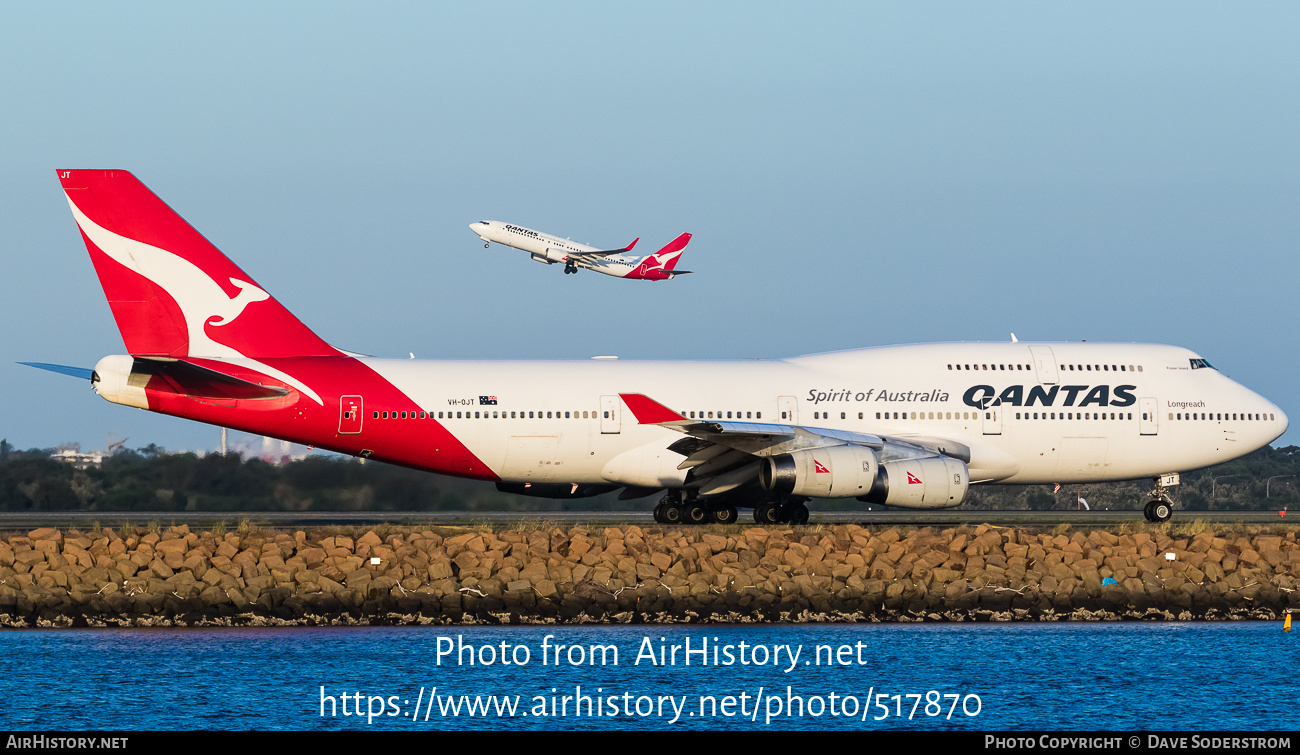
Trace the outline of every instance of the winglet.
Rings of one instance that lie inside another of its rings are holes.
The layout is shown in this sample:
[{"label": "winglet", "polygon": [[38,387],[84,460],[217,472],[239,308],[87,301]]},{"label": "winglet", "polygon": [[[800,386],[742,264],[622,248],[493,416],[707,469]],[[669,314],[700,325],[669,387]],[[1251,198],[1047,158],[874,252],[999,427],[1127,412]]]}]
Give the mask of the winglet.
[{"label": "winglet", "polygon": [[619,394],[624,402],[640,424],[661,424],[688,421],[683,416],[642,394]]},{"label": "winglet", "polygon": [[639,240],[638,236],[634,241],[627,245],[622,251],[625,252],[631,251],[635,246]]}]

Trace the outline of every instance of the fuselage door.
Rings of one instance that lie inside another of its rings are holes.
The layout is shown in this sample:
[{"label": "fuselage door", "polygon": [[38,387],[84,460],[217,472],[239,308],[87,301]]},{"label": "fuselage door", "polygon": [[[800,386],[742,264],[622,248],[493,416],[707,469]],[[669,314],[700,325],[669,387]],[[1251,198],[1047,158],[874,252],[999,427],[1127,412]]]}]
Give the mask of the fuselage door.
[{"label": "fuselage door", "polygon": [[362,431],[363,413],[363,399],[360,395],[341,396],[340,403],[340,416],[338,434],[358,434]]},{"label": "fuselage door", "polygon": [[601,396],[601,434],[616,434],[621,432],[621,417],[620,413],[621,401],[618,395]]},{"label": "fuselage door", "polygon": [[796,398],[791,396],[782,396],[778,398],[778,410],[777,417],[779,422],[793,425],[798,424],[798,406]]},{"label": "fuselage door", "polygon": [[1057,366],[1052,349],[1047,346],[1029,346],[1031,352],[1039,383],[1043,385],[1055,385],[1058,381],[1058,373]]},{"label": "fuselage door", "polygon": [[999,405],[991,405],[982,410],[983,414],[983,435],[1000,435],[1002,428],[1002,418],[1004,406]]},{"label": "fuselage door", "polygon": [[1153,398],[1139,398],[1140,420],[1140,435],[1158,435],[1158,421],[1157,417],[1158,403],[1157,399]]}]

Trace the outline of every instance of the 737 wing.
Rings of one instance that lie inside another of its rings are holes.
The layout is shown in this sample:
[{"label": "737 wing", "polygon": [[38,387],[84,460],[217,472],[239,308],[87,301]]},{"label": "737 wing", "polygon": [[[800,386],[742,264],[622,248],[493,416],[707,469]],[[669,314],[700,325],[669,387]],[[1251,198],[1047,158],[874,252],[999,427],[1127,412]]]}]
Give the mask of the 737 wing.
[{"label": "737 wing", "polygon": [[568,259],[576,264],[586,266],[595,262],[600,258],[611,255],[619,254],[631,251],[639,241],[639,237],[622,249],[584,252],[567,252]]}]

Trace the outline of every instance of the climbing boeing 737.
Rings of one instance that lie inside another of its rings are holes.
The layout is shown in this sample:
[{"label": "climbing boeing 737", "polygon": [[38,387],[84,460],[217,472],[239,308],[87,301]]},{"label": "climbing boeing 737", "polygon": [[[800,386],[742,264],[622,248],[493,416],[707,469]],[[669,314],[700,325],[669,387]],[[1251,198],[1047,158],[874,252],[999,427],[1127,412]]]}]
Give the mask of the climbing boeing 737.
[{"label": "climbing boeing 737", "polygon": [[646,280],[666,280],[691,272],[674,270],[692,234],[683,233],[654,254],[644,257],[625,257],[622,253],[630,252],[640,238],[621,249],[601,250],[511,224],[498,221],[479,221],[468,226],[485,242],[485,248],[494,242],[529,252],[533,260],[546,264],[565,263],[564,274],[574,274],[581,268],[620,278]]},{"label": "climbing boeing 737", "polygon": [[665,493],[654,511],[658,522],[734,522],[739,508],[752,508],[759,523],[806,522],[811,498],[848,498],[908,508],[959,507],[971,483],[1075,483],[1148,478],[1156,483],[1145,516],[1160,522],[1172,515],[1167,489],[1179,472],[1221,463],[1264,446],[1285,432],[1288,419],[1275,404],[1226,377],[1195,352],[1169,345],[1082,343],[949,343],[879,347],[760,361],[424,361],[365,357],[335,348],[317,336],[127,171],[67,170],[57,173],[128,352],[104,357],[91,369],[42,364],[32,365],[89,379],[100,396],[115,403],[448,475],[495,481],[501,490],[568,499],[622,489],[621,499]]}]

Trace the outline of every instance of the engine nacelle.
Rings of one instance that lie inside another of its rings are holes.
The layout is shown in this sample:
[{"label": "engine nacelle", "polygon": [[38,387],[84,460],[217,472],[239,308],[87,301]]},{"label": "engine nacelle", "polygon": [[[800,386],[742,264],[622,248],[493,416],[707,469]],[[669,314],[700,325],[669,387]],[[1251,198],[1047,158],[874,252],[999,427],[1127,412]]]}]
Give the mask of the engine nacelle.
[{"label": "engine nacelle", "polygon": [[547,247],[543,253],[531,253],[532,259],[545,264],[553,264],[567,261],[568,253],[564,250]]},{"label": "engine nacelle", "polygon": [[870,448],[854,445],[841,445],[800,451],[768,457],[760,470],[760,483],[765,490],[779,494],[789,494],[828,498],[859,497],[871,491],[879,466],[876,455]]},{"label": "engine nacelle", "polygon": [[868,493],[858,498],[866,502],[909,508],[948,508],[960,506],[969,487],[969,471],[967,465],[959,460],[944,456],[926,458],[894,460],[881,464],[875,482]]}]

